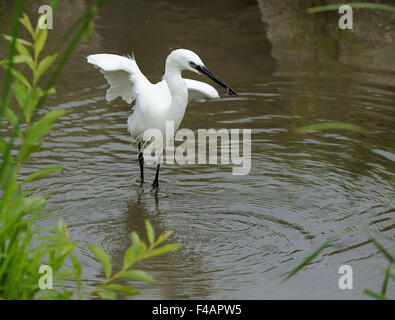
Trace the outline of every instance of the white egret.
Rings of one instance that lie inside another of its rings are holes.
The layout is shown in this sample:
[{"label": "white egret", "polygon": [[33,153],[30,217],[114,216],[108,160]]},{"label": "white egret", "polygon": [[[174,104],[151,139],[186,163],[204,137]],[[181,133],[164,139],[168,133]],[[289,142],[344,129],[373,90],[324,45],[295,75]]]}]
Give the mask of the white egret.
[{"label": "white egret", "polygon": [[[89,63],[99,68],[110,85],[106,93],[106,101],[112,101],[119,96],[129,104],[136,100],[133,112],[128,119],[128,129],[132,137],[138,142],[141,182],[144,182],[144,158],[141,148],[141,143],[144,139],[144,133],[149,129],[159,129],[165,138],[166,126],[166,121],[173,121],[176,132],[184,116],[187,105],[191,99],[200,101],[206,98],[215,98],[219,97],[217,90],[205,83],[194,80],[181,78],[182,71],[187,70],[200,74],[204,74],[225,88],[229,95],[236,95],[235,91],[207,68],[197,54],[189,50],[183,49],[178,49],[171,52],[166,60],[164,79],[156,84],[151,83],[140,70],[134,57],[127,57],[111,54],[96,54],[86,57]],[[158,189],[158,180],[160,165],[158,161],[153,188]]]}]

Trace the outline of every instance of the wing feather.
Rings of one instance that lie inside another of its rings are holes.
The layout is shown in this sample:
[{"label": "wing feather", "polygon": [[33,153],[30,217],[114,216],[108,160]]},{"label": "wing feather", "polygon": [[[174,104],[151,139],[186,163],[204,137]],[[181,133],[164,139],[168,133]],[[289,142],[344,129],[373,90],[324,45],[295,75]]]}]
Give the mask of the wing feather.
[{"label": "wing feather", "polygon": [[188,91],[188,102],[192,100],[198,101],[201,102],[206,100],[207,99],[214,99],[219,98],[219,96],[218,92],[215,88],[208,84],[200,81],[189,79],[184,79],[187,85]]},{"label": "wing feather", "polygon": [[[186,83],[188,91],[188,104],[192,99],[199,102],[203,102],[207,99],[214,99],[219,98],[218,92],[215,88],[208,84],[197,80],[187,79],[183,78]],[[162,98],[167,98],[169,104],[171,101],[171,97],[170,92],[168,88],[166,80],[162,80],[155,85],[158,90],[162,92],[167,94]]]},{"label": "wing feather", "polygon": [[104,76],[110,86],[107,90],[106,95],[106,100],[111,101],[118,97],[120,97],[129,104],[133,102],[136,98],[140,88],[145,85],[150,84],[146,77],[142,73],[139,68],[134,57],[127,57],[111,54],[95,54],[87,57],[87,62],[100,69]]}]

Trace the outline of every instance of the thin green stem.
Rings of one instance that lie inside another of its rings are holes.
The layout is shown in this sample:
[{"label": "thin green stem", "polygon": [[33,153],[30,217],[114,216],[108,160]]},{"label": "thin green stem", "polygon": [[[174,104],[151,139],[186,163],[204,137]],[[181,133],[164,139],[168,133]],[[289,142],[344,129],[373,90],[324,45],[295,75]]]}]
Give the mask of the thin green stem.
[{"label": "thin green stem", "polygon": [[83,14],[82,19],[84,22],[80,28],[71,41],[69,45],[63,54],[51,76],[47,82],[44,90],[45,94],[43,96],[39,101],[37,106],[35,109],[33,116],[34,118],[37,114],[37,113],[45,101],[47,95],[46,94],[53,86],[60,74],[64,66],[70,57],[73,51],[88,28],[91,20],[96,14],[97,12],[108,0],[98,0]]},{"label": "thin green stem", "polygon": [[98,285],[92,290],[84,294],[79,298],[77,299],[81,300],[96,293],[101,289],[107,285],[111,283],[121,277],[122,273],[126,272],[127,271],[134,265],[138,262],[143,260],[146,259],[148,254],[152,252],[152,251],[155,247],[149,250],[149,251],[139,258],[134,261],[130,264],[126,266],[125,266],[119,271],[106,280],[102,283]]},{"label": "thin green stem", "polygon": [[9,49],[8,60],[8,65],[7,65],[3,88],[3,94],[1,99],[0,108],[0,129],[1,129],[4,115],[6,108],[8,108],[11,98],[11,78],[13,63],[14,58],[16,50],[16,43],[20,28],[20,24],[19,20],[22,14],[23,10],[24,0],[17,0],[14,9],[14,15],[12,29],[11,34],[12,38]]}]

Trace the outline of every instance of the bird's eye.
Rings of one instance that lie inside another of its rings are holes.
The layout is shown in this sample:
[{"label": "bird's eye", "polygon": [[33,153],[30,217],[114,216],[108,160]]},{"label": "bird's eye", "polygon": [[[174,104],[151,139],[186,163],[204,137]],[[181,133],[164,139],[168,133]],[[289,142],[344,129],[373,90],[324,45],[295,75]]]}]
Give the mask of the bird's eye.
[{"label": "bird's eye", "polygon": [[193,61],[189,61],[190,66],[194,68],[197,66]]}]

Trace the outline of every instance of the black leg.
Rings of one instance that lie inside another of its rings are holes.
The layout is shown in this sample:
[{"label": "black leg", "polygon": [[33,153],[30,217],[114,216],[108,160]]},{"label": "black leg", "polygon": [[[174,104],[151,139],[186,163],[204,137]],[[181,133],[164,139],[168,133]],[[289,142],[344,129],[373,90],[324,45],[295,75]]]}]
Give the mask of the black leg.
[{"label": "black leg", "polygon": [[141,151],[141,147],[140,143],[138,143],[138,147],[139,151],[138,159],[140,167],[140,171],[141,181],[143,184],[144,180],[144,162],[143,153]]},{"label": "black leg", "polygon": [[158,163],[157,168],[154,182],[153,183],[153,187],[154,189],[158,189],[159,185],[158,180],[160,167],[160,163],[159,165]]}]

